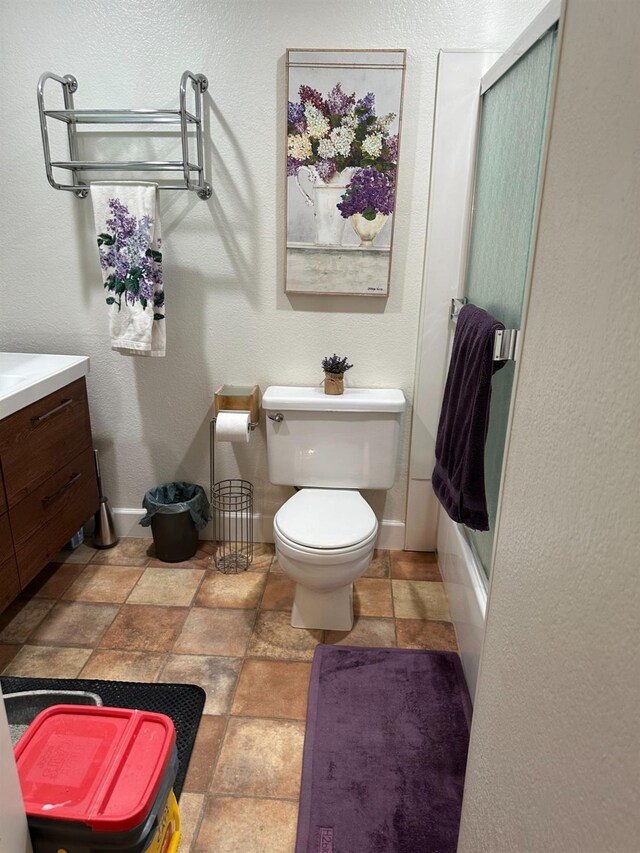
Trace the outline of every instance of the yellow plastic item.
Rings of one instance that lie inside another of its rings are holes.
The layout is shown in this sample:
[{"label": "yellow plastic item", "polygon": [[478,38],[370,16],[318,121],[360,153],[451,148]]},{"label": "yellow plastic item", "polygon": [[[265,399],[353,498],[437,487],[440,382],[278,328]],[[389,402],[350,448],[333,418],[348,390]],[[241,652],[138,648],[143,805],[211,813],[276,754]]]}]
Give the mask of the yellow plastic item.
[{"label": "yellow plastic item", "polygon": [[144,853],[177,853],[178,848],[181,836],[179,808],[173,790],[171,790],[168,797],[164,810],[159,820],[158,830],[149,844]]}]

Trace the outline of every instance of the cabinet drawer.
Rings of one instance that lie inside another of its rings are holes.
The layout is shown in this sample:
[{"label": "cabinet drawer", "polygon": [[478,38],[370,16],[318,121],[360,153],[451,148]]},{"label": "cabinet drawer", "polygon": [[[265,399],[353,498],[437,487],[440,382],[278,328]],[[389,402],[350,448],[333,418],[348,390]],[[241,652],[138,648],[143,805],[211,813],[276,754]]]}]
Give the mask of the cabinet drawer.
[{"label": "cabinet drawer", "polygon": [[10,559],[14,559],[14,551],[10,525],[8,515],[0,516],[0,563],[3,563]]},{"label": "cabinet drawer", "polygon": [[77,457],[80,452],[91,445],[90,422],[85,381],[83,377],[71,384],[4,419],[0,423],[0,450],[8,507],[13,507],[63,465]]},{"label": "cabinet drawer", "polygon": [[99,501],[93,453],[90,447],[50,477],[10,511],[11,523],[21,586],[24,587],[95,512]]}]

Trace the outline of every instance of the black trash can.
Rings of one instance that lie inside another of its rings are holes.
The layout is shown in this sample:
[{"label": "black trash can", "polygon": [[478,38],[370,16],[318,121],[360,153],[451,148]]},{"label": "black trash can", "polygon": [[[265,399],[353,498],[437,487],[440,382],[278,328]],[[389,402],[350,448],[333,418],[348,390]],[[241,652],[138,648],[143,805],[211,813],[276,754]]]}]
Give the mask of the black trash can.
[{"label": "black trash can", "polygon": [[198,545],[198,532],[205,527],[211,516],[209,503],[203,488],[199,485],[182,482],[173,482],[159,485],[147,491],[142,502],[147,513],[139,523],[143,526],[151,526],[157,559],[171,563],[189,560],[196,553]]}]

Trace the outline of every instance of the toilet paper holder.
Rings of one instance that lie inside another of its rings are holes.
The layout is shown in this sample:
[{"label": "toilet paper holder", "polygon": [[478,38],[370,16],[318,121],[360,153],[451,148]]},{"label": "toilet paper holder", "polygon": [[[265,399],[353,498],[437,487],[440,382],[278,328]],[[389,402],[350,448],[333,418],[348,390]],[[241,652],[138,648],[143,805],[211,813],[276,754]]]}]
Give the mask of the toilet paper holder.
[{"label": "toilet paper holder", "polygon": [[250,428],[252,432],[259,424],[260,398],[260,391],[259,386],[231,385],[223,384],[214,393],[214,404],[215,418],[221,411],[250,411]]},{"label": "toilet paper holder", "polygon": [[253,559],[253,485],[246,480],[234,479],[215,482],[215,464],[216,420],[221,412],[250,412],[249,430],[253,431],[259,425],[260,397],[259,386],[241,386],[223,384],[214,392],[214,415],[210,423],[210,496],[213,515],[213,551],[212,560],[217,569],[224,573],[235,573],[247,570]]}]

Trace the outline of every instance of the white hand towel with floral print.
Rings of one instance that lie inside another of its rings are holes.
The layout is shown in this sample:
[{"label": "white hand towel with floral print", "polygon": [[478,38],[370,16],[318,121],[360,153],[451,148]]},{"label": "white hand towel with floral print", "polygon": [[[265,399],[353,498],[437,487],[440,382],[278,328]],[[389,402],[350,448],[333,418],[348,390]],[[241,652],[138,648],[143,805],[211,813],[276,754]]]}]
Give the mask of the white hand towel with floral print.
[{"label": "white hand towel with floral print", "polygon": [[90,187],[106,301],[108,308],[112,349],[126,355],[153,356],[165,356],[166,343],[164,298],[159,210],[157,185],[152,183],[123,182],[119,183],[95,182]]}]

